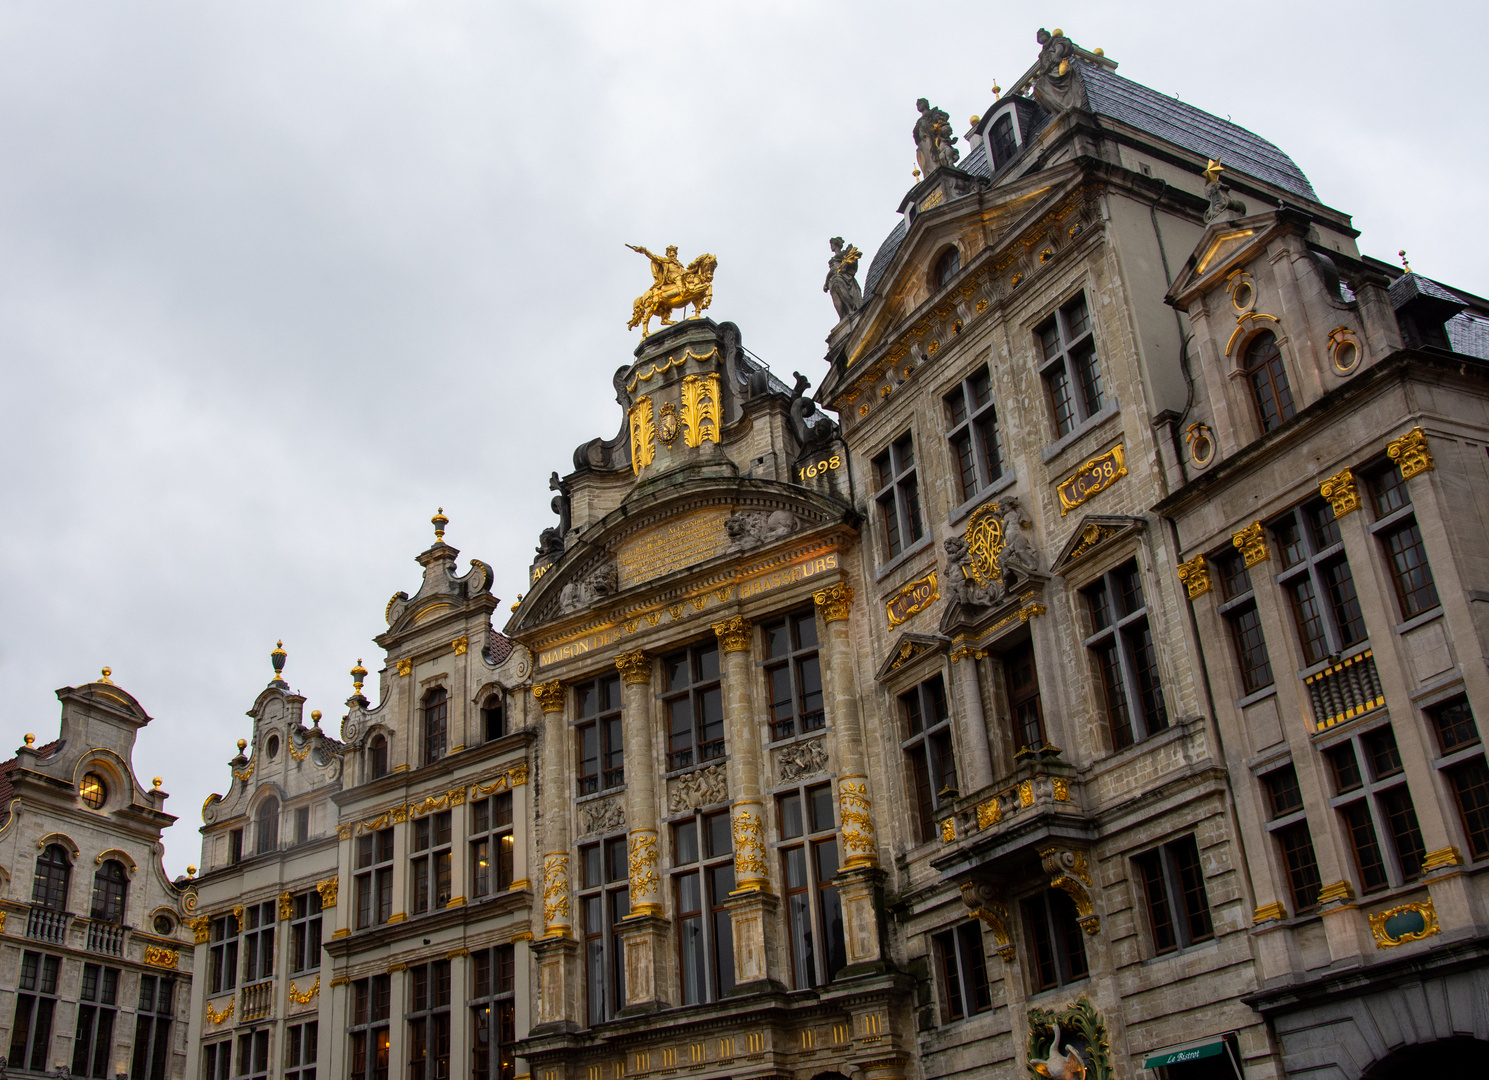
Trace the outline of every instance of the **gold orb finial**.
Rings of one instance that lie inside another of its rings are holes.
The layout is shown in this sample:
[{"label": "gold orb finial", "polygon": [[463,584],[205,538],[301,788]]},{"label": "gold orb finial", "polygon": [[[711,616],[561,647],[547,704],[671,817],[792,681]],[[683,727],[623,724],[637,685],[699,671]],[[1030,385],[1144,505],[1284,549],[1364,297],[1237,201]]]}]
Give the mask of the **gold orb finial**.
[{"label": "gold orb finial", "polygon": [[111,677],[111,668],[106,666],[101,669],[101,672],[99,682],[112,685]]},{"label": "gold orb finial", "polygon": [[1414,273],[1411,268],[1407,259],[1407,252],[1402,248],[1398,253],[1405,271],[1408,274]]},{"label": "gold orb finial", "polygon": [[157,776],[152,779],[152,790],[159,791],[163,782],[163,777]]},{"label": "gold orb finial", "polygon": [[969,120],[970,125],[975,127],[981,120],[980,114],[972,114]]},{"label": "gold orb finial", "polygon": [[1100,47],[1096,47],[1093,51],[1093,54],[1099,57],[1105,57],[1104,48]]},{"label": "gold orb finial", "polygon": [[448,517],[444,515],[442,507],[439,507],[435,516],[431,518],[431,522],[434,526],[436,539],[438,541],[442,541],[445,532],[445,528],[448,523]]},{"label": "gold orb finial", "polygon": [[356,665],[350,672],[353,679],[354,689],[356,693],[360,694],[362,690],[365,678],[368,673],[363,666],[362,658],[358,658]]},{"label": "gold orb finial", "polygon": [[318,726],[320,720],[322,716],[322,712],[319,710],[312,710],[311,717],[314,724]]},{"label": "gold orb finial", "polygon": [[920,171],[917,166],[916,168],[912,169],[912,175],[918,183],[921,175]]},{"label": "gold orb finial", "polygon": [[247,748],[247,739],[240,738],[237,742],[237,747],[241,754]]},{"label": "gold orb finial", "polygon": [[186,869],[187,875],[189,878],[194,877],[198,870],[197,865],[188,865]]},{"label": "gold orb finial", "polygon": [[24,744],[27,748],[31,748],[35,741],[35,735],[32,733],[26,733],[23,737]]},{"label": "gold orb finial", "polygon": [[1052,32],[1054,37],[1059,37],[1063,36],[1063,30],[1057,27]]},{"label": "gold orb finial", "polygon": [[1001,94],[1001,88],[995,79],[994,83],[991,89],[994,94],[996,100]]}]

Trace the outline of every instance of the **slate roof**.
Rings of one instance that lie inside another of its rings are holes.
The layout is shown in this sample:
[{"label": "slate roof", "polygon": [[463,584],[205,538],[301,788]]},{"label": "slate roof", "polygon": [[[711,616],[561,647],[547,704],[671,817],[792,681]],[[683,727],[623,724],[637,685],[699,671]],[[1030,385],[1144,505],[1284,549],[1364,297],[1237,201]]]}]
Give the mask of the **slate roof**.
[{"label": "slate roof", "polygon": [[875,294],[876,288],[905,238],[908,230],[908,220],[903,216],[888,236],[881,244],[875,254],[866,273],[864,285],[864,301]]},{"label": "slate roof", "polygon": [[[9,809],[14,793],[11,777],[18,764],[18,757],[14,757],[0,764],[0,828],[8,821],[10,814]],[[55,740],[36,749],[41,760],[47,758],[62,745],[61,740]]]},{"label": "slate roof", "polygon": [[1208,158],[1219,158],[1227,169],[1242,172],[1313,201],[1318,199],[1306,176],[1290,158],[1275,145],[1244,128],[1092,64],[1080,63],[1076,66],[1085,87],[1092,112],[1122,122]]},{"label": "slate roof", "polygon": [[1445,329],[1454,352],[1479,358],[1489,361],[1489,318],[1464,311],[1445,322]]}]

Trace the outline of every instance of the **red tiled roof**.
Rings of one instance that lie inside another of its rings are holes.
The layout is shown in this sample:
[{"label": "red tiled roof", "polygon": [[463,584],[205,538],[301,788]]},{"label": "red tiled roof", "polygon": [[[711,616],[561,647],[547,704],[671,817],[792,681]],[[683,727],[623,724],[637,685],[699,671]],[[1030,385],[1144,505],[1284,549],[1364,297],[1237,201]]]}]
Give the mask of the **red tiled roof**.
[{"label": "red tiled roof", "polygon": [[[18,755],[0,764],[0,828],[8,821],[10,814],[10,806],[14,793],[11,776],[19,762]],[[37,748],[37,754],[44,759],[61,746],[61,740],[57,740]]]}]

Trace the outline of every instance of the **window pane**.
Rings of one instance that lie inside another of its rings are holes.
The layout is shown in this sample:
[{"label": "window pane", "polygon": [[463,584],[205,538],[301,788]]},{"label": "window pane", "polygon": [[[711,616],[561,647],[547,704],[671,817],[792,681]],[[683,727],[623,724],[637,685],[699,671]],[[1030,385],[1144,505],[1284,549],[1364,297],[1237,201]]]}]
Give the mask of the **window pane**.
[{"label": "window pane", "polygon": [[1288,874],[1295,915],[1316,908],[1321,883],[1311,838],[1306,824],[1300,823],[1278,830],[1275,834],[1281,847]]},{"label": "window pane", "polygon": [[1102,382],[1094,347],[1087,346],[1073,353],[1072,357],[1080,382],[1085,416],[1091,416],[1101,411],[1104,404]]},{"label": "window pane", "polygon": [[1403,876],[1407,880],[1413,880],[1420,876],[1425,855],[1425,848],[1412,802],[1407,787],[1403,785],[1392,789],[1380,797],[1381,808],[1386,818]]},{"label": "window pane", "polygon": [[1383,517],[1407,505],[1411,502],[1405,481],[1402,477],[1399,468],[1393,465],[1375,472],[1369,479],[1369,486],[1377,518]]},{"label": "window pane", "polygon": [[1430,715],[1441,749],[1444,754],[1478,742],[1479,736],[1471,709],[1466,698],[1462,698],[1431,710]]},{"label": "window pane", "polygon": [[1448,775],[1460,813],[1470,849],[1474,858],[1482,858],[1489,854],[1489,767],[1482,756],[1472,761],[1449,771]]},{"label": "window pane", "polygon": [[1047,374],[1046,381],[1051,410],[1055,420],[1058,435],[1063,436],[1073,430],[1075,424],[1074,407],[1070,392],[1068,376],[1063,366],[1057,366]]},{"label": "window pane", "polygon": [[1363,890],[1367,892],[1383,888],[1388,885],[1386,870],[1368,808],[1363,800],[1342,808],[1341,813],[1349,833]]},{"label": "window pane", "polygon": [[1160,853],[1154,850],[1136,860],[1144,887],[1155,953],[1161,954],[1177,950],[1178,944],[1167,896]]},{"label": "window pane", "polygon": [[1274,680],[1257,609],[1252,605],[1241,611],[1232,613],[1228,618],[1241,672],[1243,688],[1246,693],[1251,693],[1273,684]]},{"label": "window pane", "polygon": [[1348,562],[1341,560],[1324,568],[1322,572],[1341,637],[1341,646],[1349,646],[1365,639],[1366,633],[1365,625]]},{"label": "window pane", "polygon": [[1321,609],[1311,581],[1307,576],[1291,584],[1288,591],[1292,604],[1306,663],[1313,664],[1322,660],[1330,653]]},{"label": "window pane", "polygon": [[1386,535],[1383,539],[1390,560],[1403,617],[1409,618],[1438,606],[1439,600],[1431,570],[1426,557],[1425,548],[1418,526],[1413,522]]},{"label": "window pane", "polygon": [[956,386],[944,399],[950,425],[954,427],[963,423],[967,418],[967,410],[964,389],[960,386]]},{"label": "window pane", "polygon": [[1133,744],[1134,736],[1127,698],[1121,671],[1120,661],[1115,643],[1110,642],[1094,650],[1102,675],[1109,721],[1114,747],[1121,749]]},{"label": "window pane", "polygon": [[1294,767],[1290,765],[1266,775],[1263,779],[1268,794],[1272,819],[1280,818],[1302,807],[1301,795]]},{"label": "window pane", "polygon": [[1214,936],[1204,881],[1203,868],[1194,837],[1188,837],[1171,845],[1169,849],[1178,879],[1180,894],[1180,906],[1187,921],[1188,938],[1191,943],[1206,940]]}]

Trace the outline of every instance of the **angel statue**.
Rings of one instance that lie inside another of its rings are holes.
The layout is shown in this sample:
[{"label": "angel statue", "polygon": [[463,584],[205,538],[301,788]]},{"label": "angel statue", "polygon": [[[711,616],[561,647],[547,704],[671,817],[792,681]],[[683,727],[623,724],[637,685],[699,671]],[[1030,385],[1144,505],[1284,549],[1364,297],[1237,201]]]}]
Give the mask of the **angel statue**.
[{"label": "angel statue", "polygon": [[958,141],[953,134],[949,116],[945,111],[930,105],[926,98],[917,99],[916,106],[921,115],[914,125],[913,134],[917,149],[917,159],[922,177],[927,177],[939,167],[955,165],[960,155],[954,144]]},{"label": "angel statue", "polygon": [[712,279],[718,262],[713,254],[702,254],[684,267],[677,255],[678,250],[675,245],[667,247],[665,256],[657,256],[643,246],[626,244],[628,248],[648,257],[652,264],[653,285],[633,303],[633,315],[627,329],[642,326],[644,338],[648,336],[651,317],[659,317],[663,326],[675,324],[671,316],[673,308],[686,308],[689,303],[694,304],[694,318],[711,305]]},{"label": "angel statue", "polygon": [[862,290],[856,279],[856,270],[862,255],[861,251],[851,244],[846,245],[841,237],[834,237],[829,241],[833,253],[829,260],[829,271],[822,291],[829,292],[840,320],[855,312],[862,302]]}]

